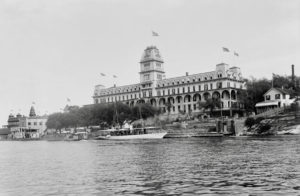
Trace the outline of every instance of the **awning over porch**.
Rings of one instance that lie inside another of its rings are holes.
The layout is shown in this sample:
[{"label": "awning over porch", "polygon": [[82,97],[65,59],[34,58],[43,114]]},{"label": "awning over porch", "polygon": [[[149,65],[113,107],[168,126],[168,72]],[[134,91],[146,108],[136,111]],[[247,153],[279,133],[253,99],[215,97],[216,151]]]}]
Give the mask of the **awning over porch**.
[{"label": "awning over porch", "polygon": [[276,101],[270,100],[272,101],[266,101],[257,103],[255,106],[255,107],[259,107],[274,106],[278,106],[278,103],[280,102]]}]

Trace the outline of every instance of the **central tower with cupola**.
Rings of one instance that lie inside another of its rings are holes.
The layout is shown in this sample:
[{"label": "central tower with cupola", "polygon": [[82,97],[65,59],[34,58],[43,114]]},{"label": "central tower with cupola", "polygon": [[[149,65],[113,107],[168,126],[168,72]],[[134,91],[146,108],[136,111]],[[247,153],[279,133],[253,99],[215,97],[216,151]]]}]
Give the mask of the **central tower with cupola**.
[{"label": "central tower with cupola", "polygon": [[156,86],[156,82],[165,78],[165,73],[163,65],[164,62],[159,51],[156,46],[150,46],[145,49],[140,62],[140,77],[141,89],[145,91],[148,90],[153,89],[153,91],[147,96],[154,96],[155,91],[154,90]]}]

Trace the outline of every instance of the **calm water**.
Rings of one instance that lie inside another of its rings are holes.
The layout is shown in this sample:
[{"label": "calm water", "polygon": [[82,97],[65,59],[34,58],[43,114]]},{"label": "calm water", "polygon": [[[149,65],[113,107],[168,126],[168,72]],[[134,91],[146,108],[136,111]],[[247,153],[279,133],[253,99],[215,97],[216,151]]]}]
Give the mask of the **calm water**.
[{"label": "calm water", "polygon": [[300,136],[284,136],[268,138],[194,138],[132,141],[90,141],[68,142],[54,142],[40,141],[18,142],[4,141],[0,142],[0,195],[197,195],[201,194],[214,195],[220,194],[231,195],[300,195]]}]

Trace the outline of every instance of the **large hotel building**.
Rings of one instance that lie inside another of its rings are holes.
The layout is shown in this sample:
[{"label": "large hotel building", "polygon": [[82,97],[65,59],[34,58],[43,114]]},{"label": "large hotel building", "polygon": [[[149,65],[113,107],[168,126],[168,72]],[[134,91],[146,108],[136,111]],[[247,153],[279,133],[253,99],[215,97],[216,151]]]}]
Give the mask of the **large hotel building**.
[{"label": "large hotel building", "polygon": [[145,49],[140,62],[140,83],[122,86],[114,86],[106,89],[103,85],[96,85],[95,88],[93,98],[95,104],[118,102],[122,102],[131,106],[133,106],[138,103],[149,103],[153,106],[161,108],[165,112],[169,110],[171,114],[176,114],[184,112],[199,113],[204,110],[198,107],[200,101],[204,101],[209,98],[219,98],[221,102],[221,107],[214,110],[216,112],[223,115],[231,116],[235,114],[243,114],[243,105],[240,100],[240,92],[245,89],[245,87],[240,68],[235,66],[231,68],[228,64],[222,63],[216,65],[214,70],[210,72],[201,73],[189,75],[187,72],[186,75],[172,78],[165,78],[164,63],[163,59],[158,48],[154,46],[150,46]]}]

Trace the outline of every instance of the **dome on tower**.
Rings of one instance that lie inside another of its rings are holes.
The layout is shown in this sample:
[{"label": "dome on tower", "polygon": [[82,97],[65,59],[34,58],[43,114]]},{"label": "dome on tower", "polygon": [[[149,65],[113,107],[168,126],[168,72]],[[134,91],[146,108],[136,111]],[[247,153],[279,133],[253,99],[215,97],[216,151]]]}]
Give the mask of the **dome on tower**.
[{"label": "dome on tower", "polygon": [[149,61],[154,61],[152,60],[158,61],[163,63],[163,60],[159,51],[156,46],[150,46],[145,49],[141,59],[141,63]]}]

